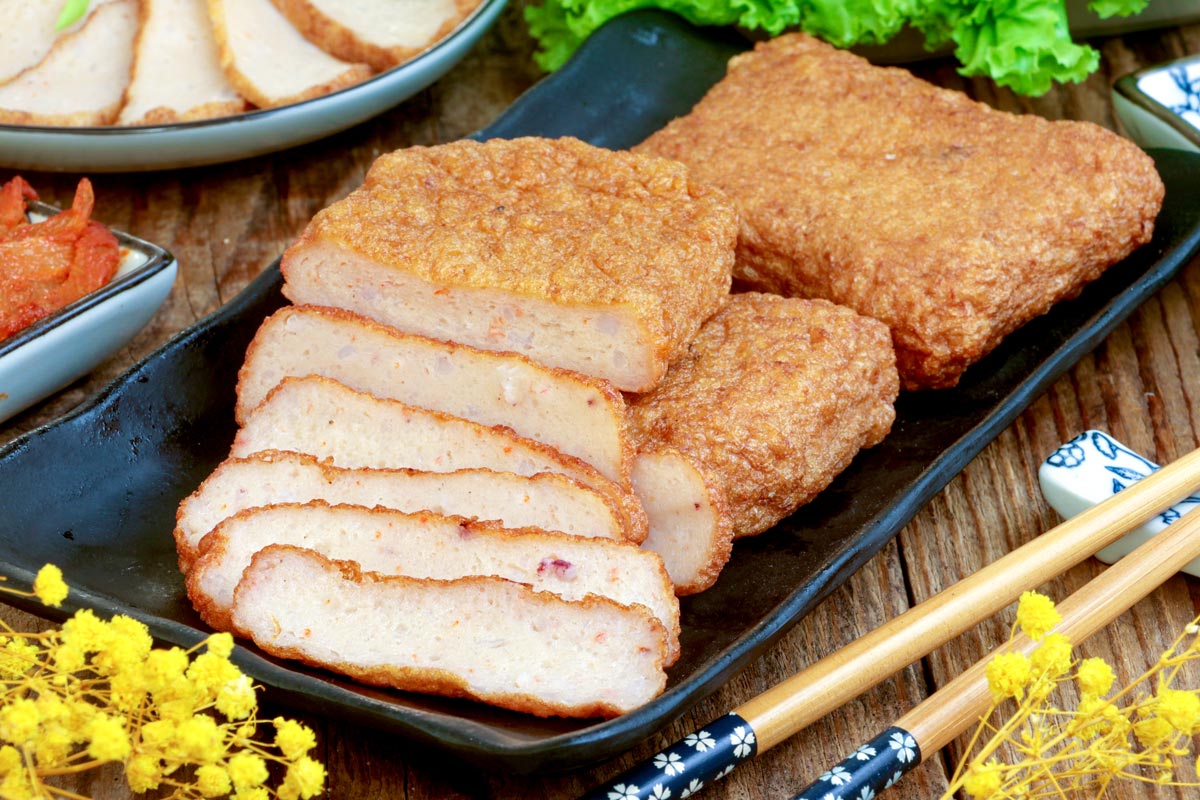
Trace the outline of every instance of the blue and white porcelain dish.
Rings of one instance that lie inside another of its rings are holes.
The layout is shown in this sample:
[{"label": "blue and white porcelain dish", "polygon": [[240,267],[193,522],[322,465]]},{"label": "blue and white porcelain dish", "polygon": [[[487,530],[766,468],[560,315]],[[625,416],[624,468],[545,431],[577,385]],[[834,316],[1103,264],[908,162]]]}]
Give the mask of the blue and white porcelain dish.
[{"label": "blue and white porcelain dish", "polygon": [[216,119],[152,126],[65,128],[61,127],[0,125],[0,165],[12,169],[87,173],[159,170],[215,164],[269,153],[306,143],[342,131],[390,109],[433,83],[460,61],[494,22],[508,0],[485,0],[451,33],[414,59],[348,88],[300,103]]},{"label": "blue and white porcelain dish", "polygon": [[[169,294],[177,273],[177,262],[169,252],[159,246],[114,230],[121,250],[121,262],[113,279],[106,285],[0,342],[0,421],[6,420],[86,374],[124,345],[147,324]],[[58,209],[35,201],[28,206],[30,219],[39,220],[55,214]]]},{"label": "blue and white porcelain dish", "polygon": [[1155,65],[1122,77],[1113,86],[1114,109],[1132,138],[1144,147],[1165,147],[1200,151],[1200,53],[1160,65]]},{"label": "blue and white porcelain dish", "polygon": [[[1044,461],[1039,470],[1039,482],[1046,501],[1064,518],[1069,518],[1103,501],[1157,470],[1159,466],[1102,431],[1088,430],[1061,446]],[[1200,496],[1189,496],[1096,554],[1099,560],[1112,564],[1186,514],[1200,506]],[[1200,578],[1200,559],[1187,565],[1182,571]]]}]

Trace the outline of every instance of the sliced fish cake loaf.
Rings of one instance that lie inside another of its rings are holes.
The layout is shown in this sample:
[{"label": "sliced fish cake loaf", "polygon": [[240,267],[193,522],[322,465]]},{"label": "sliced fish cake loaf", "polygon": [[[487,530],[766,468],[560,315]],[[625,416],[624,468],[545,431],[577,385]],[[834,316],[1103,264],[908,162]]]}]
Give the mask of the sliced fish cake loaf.
[{"label": "sliced fish cake loaf", "polygon": [[284,294],[295,303],[344,307],[401,330],[490,350],[516,352],[543,363],[603,378],[623,390],[642,391],[652,387],[706,319],[722,305],[728,292],[737,225],[735,212],[721,194],[697,182],[677,161],[604,150],[573,139],[465,141],[397,151],[377,158],[360,189],[319,213],[283,256]]}]

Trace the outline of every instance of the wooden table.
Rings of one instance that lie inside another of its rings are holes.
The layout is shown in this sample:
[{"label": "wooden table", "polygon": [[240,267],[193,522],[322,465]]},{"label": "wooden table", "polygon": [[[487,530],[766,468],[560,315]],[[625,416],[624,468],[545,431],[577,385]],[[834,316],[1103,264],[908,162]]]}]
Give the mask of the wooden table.
[{"label": "wooden table", "polygon": [[[1087,428],[1100,428],[1160,462],[1172,460],[1200,444],[1200,260],[1196,260],[1020,416],[864,568],[767,653],[690,713],[624,756],[590,771],[534,779],[484,773],[412,748],[403,741],[334,720],[300,715],[320,732],[318,754],[329,771],[328,797],[340,800],[507,797],[570,798],[745,700],[1056,524],[1036,485],[1036,466],[1059,444]],[[453,140],[483,126],[539,78],[518,4],[511,6],[476,51],[439,83],[386,115],[324,141],[268,157],[188,171],[94,177],[102,221],[168,247],[181,262],[179,279],[162,310],[131,344],[88,377],[0,427],[0,444],[71,409],[169,338],[233,297],[291,241],[315,212],[357,187],[373,157],[395,148]],[[1005,638],[1012,611],[1001,619],[991,620],[703,792],[706,798],[786,797]],[[964,80],[946,60],[919,65],[921,75],[1006,110],[1088,120],[1116,128],[1108,90],[1112,80],[1141,66],[1200,51],[1200,26],[1131,35],[1096,43],[1104,56],[1100,71],[1083,84],[1059,88],[1039,99],[1020,99],[984,80]],[[1086,644],[1084,654],[1106,657],[1126,682],[1146,668],[1195,613],[1194,582],[1178,576]],[[957,754],[951,748],[906,778],[895,797],[934,797],[943,790]],[[73,787],[82,794],[106,800],[131,798],[117,770],[107,769]],[[26,176],[50,202],[68,205],[77,176],[32,174]],[[1103,569],[1094,560],[1077,567],[1044,589],[1063,598]],[[1111,798],[1188,797],[1193,794],[1129,785],[1109,793]],[[18,627],[39,622],[5,608]]]}]

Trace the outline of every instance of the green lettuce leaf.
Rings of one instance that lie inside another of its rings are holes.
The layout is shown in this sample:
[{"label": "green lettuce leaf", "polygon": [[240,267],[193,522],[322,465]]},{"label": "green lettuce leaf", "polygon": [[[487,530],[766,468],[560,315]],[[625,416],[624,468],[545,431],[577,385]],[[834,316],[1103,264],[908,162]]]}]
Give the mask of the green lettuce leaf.
[{"label": "green lettuce leaf", "polygon": [[[924,34],[929,49],[952,43],[964,76],[985,75],[1023,95],[1044,94],[1054,82],[1079,82],[1096,69],[1100,57],[1094,49],[1071,41],[1063,0],[544,0],[543,5],[526,7],[525,14],[531,32],[541,46],[534,57],[541,68],[552,70],[562,65],[591,32],[613,17],[636,8],[655,7],[673,11],[699,25],[738,25],[775,35],[787,28],[798,28],[840,47],[885,43],[908,24]],[[1102,17],[1141,12],[1148,0],[1092,0],[1089,7]]]},{"label": "green lettuce leaf", "polygon": [[[68,27],[80,19],[84,16],[89,6],[90,0],[65,0],[61,11],[55,26],[56,30],[62,30]],[[47,0],[35,0],[40,2],[44,2]]]},{"label": "green lettuce leaf", "polygon": [[1146,7],[1149,0],[1090,0],[1088,8],[1102,18],[1106,19],[1115,16],[1129,16],[1142,12]]},{"label": "green lettuce leaf", "polygon": [[967,76],[987,76],[1021,94],[1030,95],[1045,94],[1054,82],[1080,82],[1098,67],[1099,54],[1089,46],[1075,44],[1070,37],[1064,3],[1044,0],[980,0],[968,3],[961,0],[945,0],[927,5],[924,15],[913,21],[931,44],[940,44],[948,39],[955,44],[955,55],[961,63],[960,73]]},{"label": "green lettuce leaf", "polygon": [[847,0],[840,2],[825,0],[807,0],[802,3],[800,26],[803,30],[836,46],[845,48],[857,44],[883,44],[892,38],[917,12],[923,4],[920,0]]}]

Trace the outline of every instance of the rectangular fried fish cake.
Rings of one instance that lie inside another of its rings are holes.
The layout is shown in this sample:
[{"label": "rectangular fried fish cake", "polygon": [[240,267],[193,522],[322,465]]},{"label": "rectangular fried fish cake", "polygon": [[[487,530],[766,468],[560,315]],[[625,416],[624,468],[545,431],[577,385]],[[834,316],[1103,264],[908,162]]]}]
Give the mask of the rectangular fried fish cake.
[{"label": "rectangular fried fish cake", "polygon": [[[735,538],[764,531],[824,489],[861,448],[875,445],[890,431],[899,381],[888,331],[882,323],[826,301],[791,299],[765,293],[734,294],[727,305],[705,323],[695,340],[653,391],[629,398],[630,431],[641,452],[679,452],[722,489]],[[652,521],[649,542],[656,541],[653,510],[648,509]]]},{"label": "rectangular fried fish cake", "polygon": [[543,363],[610,380],[623,391],[650,389],[707,316],[717,309],[728,293],[737,231],[736,213],[721,193],[692,181],[685,166],[670,160],[609,151],[572,139],[523,138],[408,148],[377,158],[361,188],[319,213],[283,257],[284,294],[294,302],[346,308],[400,330],[490,350],[516,352]]},{"label": "rectangular fried fish cake", "polygon": [[731,60],[727,76],[688,114],[652,136],[637,149],[682,160],[697,178],[722,188],[737,204],[742,220],[734,278],[751,288],[794,296],[823,297],[884,321],[892,330],[905,389],[955,386],[965,368],[995,347],[1002,337],[1067,297],[1150,238],[1164,191],[1151,159],[1131,143],[1091,123],[1051,120],[997,111],[955,92],[933,86],[898,68],[879,68],[803,34],[781,36]]}]

